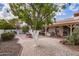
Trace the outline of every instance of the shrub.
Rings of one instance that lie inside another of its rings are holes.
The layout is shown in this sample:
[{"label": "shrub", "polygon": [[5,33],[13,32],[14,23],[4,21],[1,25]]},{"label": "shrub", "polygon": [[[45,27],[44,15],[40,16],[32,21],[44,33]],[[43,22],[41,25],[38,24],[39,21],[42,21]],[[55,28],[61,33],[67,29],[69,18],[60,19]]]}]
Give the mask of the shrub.
[{"label": "shrub", "polygon": [[12,32],[7,32],[2,34],[1,33],[1,37],[2,41],[6,41],[11,40],[15,37],[15,34]]},{"label": "shrub", "polygon": [[25,33],[29,31],[29,27],[27,26],[23,26],[22,29],[23,32]]},{"label": "shrub", "polygon": [[70,34],[67,38],[67,42],[73,45],[79,45],[79,34],[78,30],[79,30],[78,28],[75,28],[74,31],[73,30],[71,37]]}]

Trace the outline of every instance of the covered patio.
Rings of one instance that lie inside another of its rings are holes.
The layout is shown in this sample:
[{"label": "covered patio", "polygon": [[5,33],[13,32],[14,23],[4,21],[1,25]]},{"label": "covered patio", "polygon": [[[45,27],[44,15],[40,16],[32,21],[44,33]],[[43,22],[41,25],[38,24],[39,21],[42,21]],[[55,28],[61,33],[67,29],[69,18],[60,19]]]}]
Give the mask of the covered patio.
[{"label": "covered patio", "polygon": [[52,24],[48,26],[49,30],[51,29],[55,34],[55,35],[59,35],[61,37],[69,35],[72,35],[72,33],[75,27],[78,26],[79,26],[79,16],[77,17],[70,18],[66,20],[58,21],[57,22]]}]

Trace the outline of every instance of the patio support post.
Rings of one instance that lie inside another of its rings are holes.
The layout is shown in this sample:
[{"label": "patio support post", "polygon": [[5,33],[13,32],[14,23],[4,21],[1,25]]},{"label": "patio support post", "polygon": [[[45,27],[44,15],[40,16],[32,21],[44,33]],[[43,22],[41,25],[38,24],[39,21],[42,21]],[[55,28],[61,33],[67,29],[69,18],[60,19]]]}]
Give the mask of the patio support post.
[{"label": "patio support post", "polygon": [[72,25],[70,25],[70,35],[72,35]]}]

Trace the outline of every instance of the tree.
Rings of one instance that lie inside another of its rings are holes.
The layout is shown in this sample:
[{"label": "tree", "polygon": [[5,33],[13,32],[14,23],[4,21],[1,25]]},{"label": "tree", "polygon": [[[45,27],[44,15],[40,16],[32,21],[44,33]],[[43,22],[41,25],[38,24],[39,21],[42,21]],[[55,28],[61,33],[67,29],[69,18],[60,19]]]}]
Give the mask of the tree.
[{"label": "tree", "polygon": [[[21,4],[19,3],[15,3],[11,4],[13,3],[9,4],[11,8],[11,10],[12,10],[14,15],[19,16],[19,18],[23,21],[24,21],[30,25],[31,27],[32,28],[38,30],[42,28],[44,24],[48,24],[47,25],[51,23],[52,23],[51,18],[53,18],[55,16],[55,12],[57,12],[58,8],[57,9],[57,5],[51,4],[46,4],[48,3],[44,4],[40,3],[41,4],[27,4],[27,7],[26,4],[22,3]],[[40,25],[40,26],[39,27],[39,25]]]},{"label": "tree", "polygon": [[16,25],[18,21],[18,19],[11,19],[13,20],[8,20],[9,25],[10,23],[15,29],[16,27]]},{"label": "tree", "polygon": [[[37,33],[38,30],[42,29],[45,26],[46,29],[48,29],[46,28],[48,24],[49,25],[50,23],[53,23],[51,19],[55,16],[55,12],[57,12],[58,11],[58,6],[56,4],[49,4],[49,3],[45,3],[44,5],[43,3],[35,3],[33,4],[33,3],[30,3],[30,4],[25,4],[25,3],[11,3],[11,4],[9,4],[10,5],[10,7],[14,15],[15,15],[19,17],[19,19],[21,19],[22,21],[25,21],[31,28],[33,30],[33,33],[30,34],[33,34],[35,37],[36,35],[34,35],[34,32]],[[32,31],[31,32],[32,32]],[[37,36],[38,36],[38,35]]]},{"label": "tree", "polygon": [[14,24],[8,23],[4,20],[0,20],[0,29],[4,29],[4,33],[5,31],[6,30],[11,29],[15,29],[15,26],[12,25]]}]

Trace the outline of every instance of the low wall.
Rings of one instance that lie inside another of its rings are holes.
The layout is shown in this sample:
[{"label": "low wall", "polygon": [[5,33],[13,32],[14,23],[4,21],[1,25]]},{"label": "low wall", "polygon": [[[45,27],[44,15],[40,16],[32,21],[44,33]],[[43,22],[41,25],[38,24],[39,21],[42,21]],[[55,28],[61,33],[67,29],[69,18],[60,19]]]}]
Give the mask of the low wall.
[{"label": "low wall", "polygon": [[[11,30],[5,30],[5,32],[17,31],[13,29]],[[0,34],[4,33],[4,30],[1,29],[0,32]]]},{"label": "low wall", "polygon": [[0,29],[0,37],[1,39],[1,34],[5,32],[9,32],[14,31],[18,33],[16,34],[22,34],[23,33],[22,30],[13,30],[15,29],[5,30],[5,31],[2,29]]},{"label": "low wall", "polygon": [[5,30],[0,30],[0,34],[2,34],[4,31]]},{"label": "low wall", "polygon": [[[17,31],[16,32],[18,33],[16,34],[21,34],[22,32],[22,30],[17,30],[11,29],[9,30],[5,30],[5,32]],[[1,38],[1,34],[4,33],[4,30],[0,29],[0,36]]]}]

